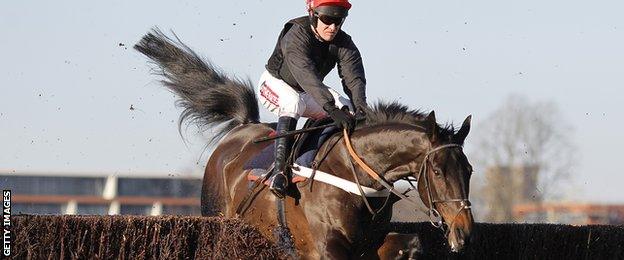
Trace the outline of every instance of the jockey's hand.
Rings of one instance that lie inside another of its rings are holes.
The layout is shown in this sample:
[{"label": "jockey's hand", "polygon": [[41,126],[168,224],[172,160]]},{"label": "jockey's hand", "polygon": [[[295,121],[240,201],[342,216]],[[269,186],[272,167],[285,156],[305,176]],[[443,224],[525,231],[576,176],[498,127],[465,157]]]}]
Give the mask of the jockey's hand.
[{"label": "jockey's hand", "polygon": [[347,109],[343,110],[336,107],[332,104],[329,103],[323,106],[325,110],[334,121],[337,128],[345,129],[349,132],[353,131],[355,124],[355,119]]}]

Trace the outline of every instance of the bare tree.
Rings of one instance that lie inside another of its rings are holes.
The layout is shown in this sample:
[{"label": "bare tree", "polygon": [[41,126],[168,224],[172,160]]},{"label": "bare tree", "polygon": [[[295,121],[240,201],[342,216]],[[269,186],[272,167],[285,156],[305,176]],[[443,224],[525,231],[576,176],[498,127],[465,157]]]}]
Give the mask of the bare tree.
[{"label": "bare tree", "polygon": [[518,204],[531,202],[538,203],[548,199],[554,199],[561,194],[561,188],[563,183],[570,180],[570,171],[577,156],[577,151],[569,139],[571,128],[563,119],[556,105],[552,102],[531,102],[525,96],[513,95],[508,97],[502,106],[480,123],[475,135],[475,149],[473,153],[477,166],[485,172],[483,186],[475,189],[475,197],[490,206],[485,215],[485,221],[500,222],[513,221],[513,207]]}]

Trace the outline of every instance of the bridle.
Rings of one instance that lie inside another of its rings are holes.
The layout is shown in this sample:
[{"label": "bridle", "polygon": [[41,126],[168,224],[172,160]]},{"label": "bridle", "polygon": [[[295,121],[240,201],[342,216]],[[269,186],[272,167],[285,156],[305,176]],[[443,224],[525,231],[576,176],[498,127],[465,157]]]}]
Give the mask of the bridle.
[{"label": "bridle", "polygon": [[[384,180],[381,176],[366,164],[356,153],[351,144],[348,132],[344,129],[343,135],[347,149],[353,160],[369,175],[385,188],[400,198],[407,201],[428,215],[431,224],[435,227],[444,230],[443,219],[436,208],[435,204],[453,203],[460,202],[460,207],[448,226],[451,227],[460,213],[464,210],[471,210],[471,204],[468,198],[456,199],[433,200],[429,180],[426,175],[428,162],[430,164],[429,156],[438,151],[448,148],[463,148],[457,144],[447,144],[436,147],[428,151],[425,155],[418,175],[417,184],[424,175],[424,182],[429,202],[429,208],[423,208],[422,205],[416,202],[410,198],[394,189],[393,185]],[[363,194],[361,195],[366,199]]]},{"label": "bridle", "polygon": [[417,179],[417,183],[420,182],[421,177],[425,178],[424,179],[424,183],[428,198],[429,202],[428,216],[429,216],[431,224],[435,227],[443,229],[443,221],[441,216],[435,205],[437,204],[452,203],[460,202],[460,207],[457,211],[453,218],[448,225],[450,227],[452,226],[456,219],[463,210],[471,210],[471,203],[468,198],[454,199],[433,200],[429,180],[426,175],[428,166],[429,162],[430,164],[429,156],[438,151],[442,150],[446,148],[457,148],[462,149],[462,146],[455,144],[445,144],[437,147],[427,152],[424,157]]}]

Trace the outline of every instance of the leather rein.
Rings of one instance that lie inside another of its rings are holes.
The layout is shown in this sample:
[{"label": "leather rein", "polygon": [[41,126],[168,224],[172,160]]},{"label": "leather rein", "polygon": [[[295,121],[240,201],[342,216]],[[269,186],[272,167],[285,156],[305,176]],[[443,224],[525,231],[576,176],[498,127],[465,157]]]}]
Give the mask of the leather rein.
[{"label": "leather rein", "polygon": [[[400,198],[407,201],[418,209],[428,215],[430,223],[437,228],[443,229],[443,218],[436,208],[436,204],[451,203],[460,203],[460,207],[448,226],[451,227],[455,221],[455,220],[463,210],[471,210],[471,204],[468,198],[456,199],[433,200],[432,192],[430,187],[429,180],[426,175],[428,162],[430,164],[429,156],[434,153],[447,148],[463,148],[457,144],[450,144],[442,145],[430,150],[425,154],[417,179],[417,183],[423,178],[430,206],[428,208],[417,202],[405,195],[395,190],[392,184],[389,183],[363,161],[355,151],[352,146],[347,130],[343,130],[343,137],[348,151],[352,159],[371,177],[391,192]],[[367,200],[362,193],[362,195],[366,201]],[[366,203],[370,211],[370,206]],[[355,179],[358,183],[359,186],[359,180]]]}]

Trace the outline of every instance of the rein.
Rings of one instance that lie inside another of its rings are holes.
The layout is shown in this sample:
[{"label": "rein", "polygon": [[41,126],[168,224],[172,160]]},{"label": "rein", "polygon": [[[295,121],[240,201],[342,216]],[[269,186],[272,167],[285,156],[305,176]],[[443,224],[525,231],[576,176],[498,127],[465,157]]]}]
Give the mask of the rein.
[{"label": "rein", "polygon": [[[430,155],[445,148],[453,148],[457,147],[461,148],[461,146],[456,144],[448,144],[437,147],[427,152],[422,162],[417,181],[419,183],[421,176],[424,176],[425,182],[425,186],[427,191],[429,202],[429,208],[425,207],[401,193],[395,190],[393,186],[385,180],[362,160],[353,148],[347,131],[343,129],[343,135],[348,152],[354,161],[370,176],[388,190],[400,198],[409,202],[418,209],[427,214],[432,225],[437,228],[443,229],[443,220],[440,213],[435,208],[436,203],[460,202],[461,207],[455,215],[449,226],[452,226],[457,216],[464,210],[470,210],[471,206],[470,201],[466,199],[433,200],[428,178],[426,177],[427,165]],[[369,207],[367,202],[367,207]]]},{"label": "rein", "polygon": [[351,156],[356,163],[362,168],[363,168],[366,173],[379,183],[385,188],[400,198],[406,200],[419,209],[424,212],[427,212],[427,209],[420,204],[405,195],[401,193],[396,191],[393,186],[386,181],[377,173],[366,164],[359,156],[354,150],[351,144],[349,136],[346,130],[344,130],[343,134],[346,146]]}]

